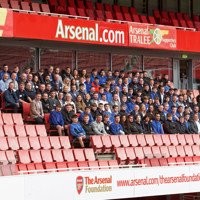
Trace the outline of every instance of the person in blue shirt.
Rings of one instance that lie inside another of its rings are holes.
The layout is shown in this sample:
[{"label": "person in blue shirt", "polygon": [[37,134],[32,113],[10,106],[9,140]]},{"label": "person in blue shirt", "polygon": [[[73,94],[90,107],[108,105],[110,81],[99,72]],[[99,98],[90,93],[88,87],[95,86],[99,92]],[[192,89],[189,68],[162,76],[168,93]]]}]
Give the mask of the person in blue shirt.
[{"label": "person in blue shirt", "polygon": [[185,114],[184,115],[184,121],[186,125],[188,132],[190,130],[189,123],[190,115],[191,114],[187,113]]},{"label": "person in blue shirt", "polygon": [[151,123],[153,131],[157,134],[164,134],[161,122],[160,121],[160,114],[158,113],[155,114],[155,119],[152,123],[152,125]]},{"label": "person in blue shirt", "polygon": [[179,118],[177,113],[176,112],[177,108],[174,106],[171,107],[172,121],[175,122],[179,121]]},{"label": "person in blue shirt", "polygon": [[149,99],[146,95],[143,99],[143,104],[144,104],[146,108],[146,113],[148,111],[149,107]]},{"label": "person in blue shirt", "polygon": [[121,125],[119,122],[120,122],[120,117],[121,116],[117,115],[113,118],[115,118],[115,121],[111,124],[110,129],[113,135],[124,135],[125,134]]},{"label": "person in blue shirt", "polygon": [[84,83],[86,86],[86,92],[89,93],[90,91],[91,84],[90,81],[90,76],[86,76],[86,81]]},{"label": "person in blue shirt", "polygon": [[59,85],[59,91],[62,91],[62,81],[61,83],[60,78],[58,74],[55,74],[53,80],[52,79],[51,84],[53,91],[55,89],[55,85]]},{"label": "person in blue shirt", "polygon": [[131,97],[131,102],[128,103],[128,108],[129,112],[128,113],[132,112],[133,111],[136,104],[136,97],[134,96]]},{"label": "person in blue shirt", "polygon": [[3,65],[3,69],[0,73],[0,80],[4,79],[3,78],[3,76],[5,73],[8,74],[8,79],[10,79],[10,75],[8,71],[8,66],[9,65],[5,64]]},{"label": "person in blue shirt", "polygon": [[106,101],[109,102],[113,100],[113,97],[111,93],[110,92],[110,86],[106,84],[104,87],[104,94],[106,94]]},{"label": "person in blue shirt", "polygon": [[92,71],[90,77],[90,83],[93,83],[95,78],[97,75],[97,70],[96,69],[92,69]]},{"label": "person in blue shirt", "polygon": [[55,129],[59,131],[58,132],[59,136],[65,135],[64,132],[64,122],[63,117],[61,111],[62,108],[61,105],[56,105],[56,109],[51,112],[50,114],[49,121],[51,128],[51,129]]},{"label": "person in blue shirt", "polygon": [[73,143],[77,140],[79,141],[81,147],[83,148],[85,147],[84,144],[83,140],[89,140],[89,137],[87,137],[85,132],[81,125],[78,122],[78,117],[77,115],[73,115],[72,118],[72,124],[70,124],[70,133],[73,137],[74,138]]},{"label": "person in blue shirt", "polygon": [[99,79],[99,84],[100,86],[106,83],[107,76],[106,78],[105,72],[102,68],[100,71],[100,75],[97,75],[97,76]]},{"label": "person in blue shirt", "polygon": [[164,85],[165,91],[165,92],[169,92],[170,87],[171,89],[170,85],[170,81],[167,81],[165,87]]},{"label": "person in blue shirt", "polygon": [[83,122],[83,117],[85,114],[89,115],[89,122],[87,123],[91,124],[94,120],[91,113],[90,112],[91,108],[90,110],[90,107],[86,106],[85,109],[85,111],[80,114],[79,119],[78,119],[80,123]]},{"label": "person in blue shirt", "polygon": [[154,101],[154,98],[158,96],[157,92],[157,88],[155,87],[153,87],[152,89],[151,96],[151,97]]}]

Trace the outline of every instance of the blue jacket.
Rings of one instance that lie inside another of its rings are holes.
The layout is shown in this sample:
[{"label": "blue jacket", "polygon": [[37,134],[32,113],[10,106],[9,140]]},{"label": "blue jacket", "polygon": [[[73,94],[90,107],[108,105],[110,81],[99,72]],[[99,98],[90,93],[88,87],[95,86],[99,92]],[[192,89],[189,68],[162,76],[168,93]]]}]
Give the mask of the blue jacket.
[{"label": "blue jacket", "polygon": [[177,113],[176,114],[172,114],[172,120],[173,122],[177,122],[177,118],[176,120],[175,116],[179,117]]},{"label": "blue jacket", "polygon": [[3,76],[5,73],[8,74],[8,79],[10,79],[10,74],[7,72],[4,71],[0,72],[0,80],[4,79],[3,78]]},{"label": "blue jacket", "polygon": [[102,77],[101,75],[97,75],[97,76],[99,79],[99,85],[102,85],[106,83],[107,76],[106,78],[106,76]]},{"label": "blue jacket", "polygon": [[[114,121],[114,118],[116,114],[112,112],[109,120],[110,122],[114,123],[115,119]],[[117,115],[119,115],[118,113]]]},{"label": "blue jacket", "polygon": [[156,93],[151,92],[151,97],[154,101],[154,98],[158,96],[158,94]]},{"label": "blue jacket", "polygon": [[111,93],[109,92],[104,92],[105,95],[106,93],[106,101],[109,102],[113,100],[113,97]]},{"label": "blue jacket", "polygon": [[128,103],[128,105],[129,113],[134,110],[134,108],[136,104],[134,102],[134,104],[132,102]]},{"label": "blue jacket", "polygon": [[94,77],[91,73],[90,78],[90,83],[94,82],[94,80],[96,76]]},{"label": "blue jacket", "polygon": [[[82,112],[79,117],[79,122],[83,122],[83,116],[87,113],[83,112]],[[89,113],[89,122],[87,123],[91,124],[94,120],[91,113]]]},{"label": "blue jacket", "polygon": [[86,85],[86,92],[89,93],[90,91],[91,83],[87,83],[85,80],[84,84]]},{"label": "blue jacket", "polygon": [[57,125],[64,126],[64,122],[63,117],[61,112],[58,112],[55,110],[50,113],[49,122],[51,125]]},{"label": "blue jacket", "polygon": [[78,123],[74,124],[73,122],[70,126],[70,132],[72,136],[77,137],[81,137],[81,135],[77,133],[83,133],[85,136],[86,134],[84,130],[80,124]]},{"label": "blue jacket", "polygon": [[123,131],[123,129],[121,125],[122,124],[117,124],[114,122],[113,122],[110,127],[110,129],[114,136],[115,135],[119,135],[118,132],[119,130]]},{"label": "blue jacket", "polygon": [[18,99],[16,94],[13,90],[12,93],[10,89],[7,89],[4,93],[3,97],[5,102],[5,106],[9,106],[11,104],[19,103],[18,100]]},{"label": "blue jacket", "polygon": [[55,87],[55,85],[59,85],[59,91],[62,91],[62,84],[59,80],[59,82],[57,82],[53,80],[53,81],[50,82],[53,90]]},{"label": "blue jacket", "polygon": [[157,134],[164,134],[161,122],[157,122],[155,119],[152,123],[152,127],[153,131]]}]

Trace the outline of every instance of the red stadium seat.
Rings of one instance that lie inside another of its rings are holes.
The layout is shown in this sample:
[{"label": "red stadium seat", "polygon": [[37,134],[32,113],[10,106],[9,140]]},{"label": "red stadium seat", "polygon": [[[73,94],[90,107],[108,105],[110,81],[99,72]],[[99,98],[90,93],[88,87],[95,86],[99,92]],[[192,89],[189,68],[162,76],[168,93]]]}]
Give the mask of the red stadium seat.
[{"label": "red stadium seat", "polygon": [[188,14],[184,13],[185,14],[182,14],[184,20],[189,21],[190,21],[190,18]]},{"label": "red stadium seat", "polygon": [[98,18],[99,18],[103,20],[105,20],[105,18],[104,14],[102,10],[96,10],[97,19]]},{"label": "red stadium seat", "polygon": [[172,19],[172,25],[176,27],[177,27],[181,26],[179,25],[179,21],[175,19]]},{"label": "red stadium seat", "polygon": [[40,150],[31,150],[30,153],[30,157],[32,162],[37,163],[41,163],[42,162],[41,153],[40,155]]},{"label": "red stadium seat", "polygon": [[[23,119],[27,122],[35,122],[35,120],[30,118],[30,103],[24,103],[22,104],[23,108]],[[48,5],[47,6],[49,5],[45,4],[43,5]],[[42,7],[43,4],[42,4],[41,4]],[[44,10],[43,12],[45,12]]]},{"label": "red stadium seat", "polygon": [[155,18],[152,16],[148,16],[147,19],[148,17],[148,22],[151,24],[156,24]]},{"label": "red stadium seat", "polygon": [[[35,168],[35,164],[33,163],[28,163],[30,164],[26,164],[27,170],[30,171],[37,170]],[[34,174],[34,172],[29,172],[29,174]]]},{"label": "red stadium seat", "polygon": [[71,148],[71,143],[70,145],[69,137],[67,136],[61,136],[59,137],[60,141],[61,148],[62,148],[66,149]]},{"label": "red stadium seat", "polygon": [[25,150],[21,150],[17,152],[19,161],[19,163],[24,163],[22,164],[28,163],[32,162],[31,161],[29,154],[29,151]]},{"label": "red stadium seat", "polygon": [[158,10],[153,10],[153,14],[156,21],[156,23],[160,24],[161,22],[161,18],[160,11]]},{"label": "red stadium seat", "polygon": [[108,165],[109,165],[111,169],[119,169],[119,167],[117,161],[118,160],[108,160]]},{"label": "red stadium seat", "polygon": [[126,148],[125,149],[126,155],[129,162],[129,164],[134,164],[135,162],[136,156],[134,150],[134,148],[132,147],[128,147]]},{"label": "red stadium seat", "polygon": [[[121,10],[119,6],[120,5],[113,5],[112,8],[113,6],[113,10],[116,14],[116,12],[121,12]],[[111,11],[112,11],[112,10],[111,9]]]},{"label": "red stadium seat", "polygon": [[197,162],[193,164],[200,164],[200,157],[198,156],[194,156],[193,159],[194,162]]},{"label": "red stadium seat", "polygon": [[145,15],[140,15],[139,18],[140,16],[140,21],[143,23],[148,23],[147,18]]},{"label": "red stadium seat", "polygon": [[185,155],[188,156],[194,156],[193,151],[191,147],[192,146],[187,146],[189,145],[185,146],[184,145]]},{"label": "red stadium seat", "polygon": [[59,136],[50,136],[49,138],[50,144],[53,149],[60,149],[61,147],[60,143]]},{"label": "red stadium seat", "polygon": [[143,150],[145,158],[150,158],[148,159],[153,158],[153,154],[151,148],[152,147],[143,147]]},{"label": "red stadium seat", "polygon": [[92,10],[94,10],[94,7],[92,2],[90,1],[85,1],[86,8]]},{"label": "red stadium seat", "polygon": [[51,147],[49,140],[50,139],[46,136],[47,137],[43,136],[45,137],[39,137],[40,145],[42,149],[50,149]]},{"label": "red stadium seat", "polygon": [[155,146],[155,144],[154,140],[153,135],[149,134],[147,135],[145,135],[145,139],[147,144],[147,146]]},{"label": "red stadium seat", "polygon": [[177,151],[175,146],[169,146],[168,148],[170,157],[178,157]]},{"label": "red stadium seat", "polygon": [[136,135],[136,136],[139,146],[147,146],[147,141],[146,143],[145,136],[143,135]]},{"label": "red stadium seat", "polygon": [[133,22],[137,22],[140,23],[140,20],[138,15],[132,15]]},{"label": "red stadium seat", "polygon": [[[0,7],[3,8],[8,8],[9,10],[10,7],[8,3],[9,2],[0,2]],[[2,102],[2,108],[3,110],[7,110],[5,107],[5,103]],[[1,97],[3,96],[3,93],[0,94],[2,94]],[[14,109],[10,109],[8,110],[12,110]],[[2,97],[1,99],[3,99]]]},{"label": "red stadium seat", "polygon": [[160,164],[160,166],[168,166],[168,163],[166,158],[159,158],[158,160]]},{"label": "red stadium seat", "polygon": [[30,11],[31,10],[30,6],[28,2],[21,2],[21,6],[22,10],[25,10]]},{"label": "red stadium seat", "polygon": [[86,161],[82,161],[77,163],[80,170],[89,170],[88,162]]},{"label": "red stadium seat", "polygon": [[160,166],[159,159],[157,158],[151,158],[153,159],[149,159],[150,163],[152,167],[159,167]]},{"label": "red stadium seat", "polygon": [[96,10],[100,10],[104,11],[104,8],[102,3],[95,2],[95,4]]},{"label": "red stadium seat", "polygon": [[17,150],[19,150],[19,144],[17,138],[18,137],[8,137],[7,139],[9,148],[16,151]]},{"label": "red stadium seat", "polygon": [[5,125],[3,126],[5,135],[11,137],[15,137],[15,133],[13,125]]},{"label": "red stadium seat", "polygon": [[166,158],[169,157],[170,157],[169,151],[167,146],[161,146],[160,149],[162,157]]},{"label": "red stadium seat", "polygon": [[130,12],[132,16],[134,15],[138,15],[138,14],[135,7],[130,7]]},{"label": "red stadium seat", "polygon": [[68,14],[70,15],[77,16],[77,13],[74,7],[68,7]]},{"label": "red stadium seat", "polygon": [[[41,163],[35,163],[35,169],[38,170],[44,170],[43,164]],[[39,173],[44,173],[44,171],[39,171],[41,172],[36,172]]]},{"label": "red stadium seat", "polygon": [[120,140],[119,142],[119,137],[116,135],[111,135],[110,137],[112,145],[113,145],[113,148],[116,148],[121,147]]},{"label": "red stadium seat", "polygon": [[125,21],[129,21],[132,22],[132,18],[130,14],[131,13],[123,13]]},{"label": "red stadium seat", "polygon": [[176,13],[177,18],[179,21],[183,20],[183,16],[182,13],[178,13],[180,12]]},{"label": "red stadium seat", "polygon": [[75,149],[73,150],[75,161],[85,161],[84,150],[82,149]]},{"label": "red stadium seat", "polygon": [[139,146],[136,136],[137,135],[128,135],[128,138],[130,146],[135,147]]},{"label": "red stadium seat", "polygon": [[121,12],[117,12],[115,13],[116,19],[117,20],[124,21],[124,18]]},{"label": "red stadium seat", "polygon": [[172,145],[176,146],[179,145],[178,138],[177,140],[177,135],[175,134],[170,134],[169,137]]},{"label": "red stadium seat", "polygon": [[92,148],[94,149],[94,152],[99,153],[103,152],[102,151],[103,146],[102,141],[100,136],[92,136],[91,138],[90,136]]},{"label": "red stadium seat", "polygon": [[95,161],[96,160],[95,157],[93,149],[89,148],[91,149],[84,149],[85,160],[88,161]]},{"label": "red stadium seat", "polygon": [[0,149],[1,151],[8,150],[9,149],[8,144],[6,138],[7,137],[0,137]]},{"label": "red stadium seat", "polygon": [[153,135],[152,135],[156,146],[162,146],[163,144],[163,142],[160,134],[155,134]]},{"label": "red stadium seat", "polygon": [[121,9],[122,13],[129,13],[128,7],[126,6],[121,6]]},{"label": "red stadium seat", "polygon": [[[84,1],[80,0],[78,0],[77,3],[77,7],[80,8],[85,9]],[[73,7],[75,6],[73,5],[69,5]],[[91,1],[91,3],[92,3],[92,2]]]},{"label": "red stadium seat", "polygon": [[85,9],[81,8],[77,8],[77,14],[80,16],[86,17],[86,14]]},{"label": "red stadium seat", "polygon": [[168,158],[167,159],[168,165],[171,166],[176,166],[177,164],[176,163],[176,159],[172,157]]},{"label": "red stadium seat", "polygon": [[[99,170],[99,168],[98,161],[89,161],[88,164],[90,168],[91,166],[90,170]],[[93,169],[93,167],[94,167],[94,168]]]},{"label": "red stadium seat", "polygon": [[62,150],[58,149],[53,149],[52,152],[53,161],[56,162],[63,162],[64,161],[62,153]]},{"label": "red stadium seat", "polygon": [[16,160],[15,155],[13,150],[8,150],[4,153],[6,153],[6,156],[9,163],[15,164],[16,162]]},{"label": "red stadium seat", "polygon": [[199,20],[199,16],[197,15],[193,15],[192,17],[194,22],[200,22]]},{"label": "red stadium seat", "polygon": [[125,152],[125,148],[116,148],[115,151],[116,156],[117,160],[120,165],[124,164],[128,164],[129,162],[127,159],[126,153]]},{"label": "red stadium seat", "polygon": [[182,134],[178,134],[177,137],[179,145],[183,145],[182,146],[186,145],[186,143],[185,136]]},{"label": "red stadium seat", "polygon": [[184,20],[180,20],[179,23],[181,27],[187,27],[186,21]]},{"label": "red stadium seat", "polygon": [[105,170],[105,169],[109,169],[109,166],[107,161],[105,160],[100,160],[102,161],[98,161],[100,169]]},{"label": "red stadium seat", "polygon": [[[28,171],[27,166],[26,164],[19,164],[17,165],[19,175],[20,173],[19,172],[22,171],[20,172],[24,171]],[[28,172],[24,172],[23,174],[26,175],[24,174],[28,174]]]},{"label": "red stadium seat", "polygon": [[60,162],[56,163],[56,168],[59,169],[61,169],[57,171],[64,172],[69,171],[67,170],[60,170],[62,169],[66,169],[67,167],[67,163],[65,162]]},{"label": "red stadium seat", "polygon": [[180,157],[176,157],[175,159],[178,164],[176,165],[185,165],[184,160],[184,158]]},{"label": "red stadium seat", "polygon": [[109,11],[112,12],[113,11],[111,5],[109,4],[104,4],[104,7],[105,11]]},{"label": "red stadium seat", "polygon": [[168,14],[171,20],[176,19],[177,19],[174,12],[168,12]]},{"label": "red stadium seat", "polygon": [[187,27],[192,28],[194,28],[194,24],[193,21],[186,21]]},{"label": "red stadium seat", "polygon": [[64,149],[63,152],[63,157],[65,161],[71,162],[76,161],[74,159],[73,150],[71,149]]},{"label": "red stadium seat", "polygon": [[14,126],[15,130],[17,136],[24,136],[25,137],[26,136],[26,132],[24,126],[25,125],[16,125]]},{"label": "red stadium seat", "polygon": [[152,149],[153,156],[156,158],[161,158],[162,157],[161,153],[160,148],[159,146],[153,146]]},{"label": "red stadium seat", "polygon": [[11,113],[2,113],[2,117],[4,125],[13,125],[14,124],[13,120],[12,115]]},{"label": "red stadium seat", "polygon": [[200,156],[200,150],[199,145],[193,145],[192,147],[193,155],[196,156]]},{"label": "red stadium seat", "polygon": [[53,162],[52,155],[50,150],[42,150],[40,151],[41,153],[42,161],[45,162]]},{"label": "red stadium seat", "polygon": [[51,162],[47,163],[45,163],[43,164],[45,169],[49,171],[47,171],[48,173],[53,172],[57,172],[57,171],[56,169],[55,171],[56,167],[55,163]]},{"label": "red stadium seat", "polygon": [[105,135],[101,137],[102,142],[103,146],[103,152],[106,153],[111,153],[109,152],[113,151],[112,144],[110,138],[110,136],[109,135]]},{"label": "red stadium seat", "polygon": [[35,125],[25,125],[26,134],[29,136],[37,136],[35,128]]},{"label": "red stadium seat", "polygon": [[129,147],[130,146],[129,142],[128,137],[127,135],[119,135],[119,139],[122,147]]},{"label": "red stadium seat", "polygon": [[0,162],[4,164],[8,164],[9,162],[7,157],[6,154],[7,151],[0,151]]},{"label": "red stadium seat", "polygon": [[187,145],[194,145],[194,142],[191,134],[185,134],[184,137],[185,135],[185,140]]},{"label": "red stadium seat", "polygon": [[41,11],[46,13],[50,13],[49,5],[47,4],[40,4],[41,8]]},{"label": "red stadium seat", "polygon": [[89,16],[90,20],[95,20],[96,17],[95,14],[94,10],[88,9],[86,9],[86,14],[88,18]]},{"label": "red stadium seat", "polygon": [[25,150],[29,150],[30,149],[30,145],[28,139],[28,137],[18,137],[18,140],[20,149]]},{"label": "red stadium seat", "polygon": [[145,156],[144,155],[143,148],[141,147],[135,147],[135,152],[136,158],[140,159],[144,159]]},{"label": "red stadium seat", "polygon": [[46,130],[45,125],[35,125],[36,132],[38,136],[47,136],[47,134]]},{"label": "red stadium seat", "polygon": [[193,162],[193,158],[191,157],[185,157],[184,160],[185,163],[186,161],[185,165],[193,165],[194,163]]},{"label": "red stadium seat", "polygon": [[4,137],[5,136],[3,127],[4,126],[0,125],[0,137]]},{"label": "red stadium seat", "polygon": [[192,137],[195,145],[200,145],[200,139],[199,134],[192,134]]},{"label": "red stadium seat", "polygon": [[12,114],[13,122],[15,125],[23,125],[24,124],[23,121],[21,113],[14,113]]},{"label": "red stadium seat", "polygon": [[105,11],[105,16],[108,21],[109,19],[112,20],[114,19],[111,11]]},{"label": "red stadium seat", "polygon": [[39,3],[31,3],[31,7],[33,11],[37,12],[41,12],[40,5]]},{"label": "red stadium seat", "polygon": [[178,156],[183,157],[185,157],[186,156],[185,151],[183,147],[184,146],[178,145],[180,146],[176,146],[176,148]]},{"label": "red stadium seat", "polygon": [[12,9],[15,9],[20,10],[19,2],[18,1],[10,0],[10,5]]},{"label": "red stadium seat", "polygon": [[72,171],[76,171],[79,170],[78,167],[78,166],[77,162],[68,162],[67,165],[68,168],[73,168],[68,170]]},{"label": "red stadium seat", "polygon": [[38,137],[29,137],[29,139],[28,137],[29,141],[31,149],[32,149],[36,150],[41,149],[40,143],[38,139]]},{"label": "red stadium seat", "polygon": [[169,135],[165,134],[161,135],[161,136],[163,143],[163,145],[167,146],[171,145],[170,138],[169,140]]},{"label": "red stadium seat", "polygon": [[145,167],[151,167],[151,164],[149,159],[141,159],[139,162],[139,164],[145,164]]}]

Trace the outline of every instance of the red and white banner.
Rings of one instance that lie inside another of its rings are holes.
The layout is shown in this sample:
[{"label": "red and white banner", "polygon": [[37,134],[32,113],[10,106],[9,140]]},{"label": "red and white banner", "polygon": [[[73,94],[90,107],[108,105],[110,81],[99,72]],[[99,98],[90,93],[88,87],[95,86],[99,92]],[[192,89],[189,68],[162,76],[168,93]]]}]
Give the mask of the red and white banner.
[{"label": "red and white banner", "polygon": [[14,37],[27,38],[36,39],[51,40],[71,42],[85,43],[96,44],[113,45],[124,46],[128,46],[128,26],[124,24],[110,23],[103,22],[78,19],[62,18],[54,16],[47,16],[37,15],[18,13],[13,13],[14,17]]},{"label": "red and white banner", "polygon": [[146,24],[143,24],[129,23],[129,46],[134,47],[148,48],[155,49],[161,49],[176,50],[177,48],[177,42],[176,29],[175,27],[163,26],[154,26]]}]

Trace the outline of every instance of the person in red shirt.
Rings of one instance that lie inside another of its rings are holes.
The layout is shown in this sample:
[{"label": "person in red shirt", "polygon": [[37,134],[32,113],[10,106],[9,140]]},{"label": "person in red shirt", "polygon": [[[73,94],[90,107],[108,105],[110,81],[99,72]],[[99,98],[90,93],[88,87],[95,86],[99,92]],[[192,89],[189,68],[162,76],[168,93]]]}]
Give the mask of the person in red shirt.
[{"label": "person in red shirt", "polygon": [[95,77],[94,82],[91,83],[91,85],[95,87],[95,92],[99,93],[99,89],[100,87],[99,82],[99,78],[97,77]]}]

